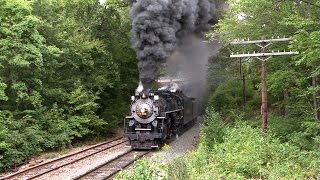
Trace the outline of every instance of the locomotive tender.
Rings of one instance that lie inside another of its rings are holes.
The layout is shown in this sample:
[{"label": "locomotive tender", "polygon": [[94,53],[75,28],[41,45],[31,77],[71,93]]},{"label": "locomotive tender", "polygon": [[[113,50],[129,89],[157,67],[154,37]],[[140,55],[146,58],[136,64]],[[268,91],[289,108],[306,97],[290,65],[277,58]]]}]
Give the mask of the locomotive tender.
[{"label": "locomotive tender", "polygon": [[125,129],[125,135],[130,141],[131,149],[152,149],[154,148],[159,149],[167,139],[179,134],[184,126],[193,122],[196,117],[196,110],[194,98],[188,97],[181,92],[183,91],[176,89],[174,85],[173,87],[160,89],[157,91],[143,91],[135,94],[132,98],[131,111],[131,115],[126,117],[125,124],[127,126]]}]

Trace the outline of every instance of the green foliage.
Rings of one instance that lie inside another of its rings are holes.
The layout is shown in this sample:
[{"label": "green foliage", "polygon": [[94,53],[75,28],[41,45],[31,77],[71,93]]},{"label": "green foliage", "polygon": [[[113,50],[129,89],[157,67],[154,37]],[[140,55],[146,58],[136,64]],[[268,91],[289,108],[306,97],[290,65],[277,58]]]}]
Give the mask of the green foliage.
[{"label": "green foliage", "polygon": [[[318,151],[319,145],[319,123],[299,118],[287,118],[275,116],[269,117],[269,134],[264,139],[261,135],[260,125],[256,127],[249,126],[242,118],[238,119],[234,127],[226,126],[223,130],[223,140],[219,144],[213,139],[210,144],[206,141],[210,138],[203,138],[199,147],[194,153],[186,157],[188,170],[181,169],[182,172],[189,174],[189,179],[210,179],[210,177],[218,178],[237,179],[257,178],[261,179],[298,179],[319,178],[320,174],[319,169],[320,165],[318,160],[320,156]],[[205,127],[205,129],[212,129],[207,134],[215,134],[215,128]],[[217,113],[208,110],[207,119]],[[260,124],[260,118],[256,124]],[[212,124],[210,126],[215,127]]]},{"label": "green foliage", "polygon": [[1,101],[5,101],[9,99],[8,98],[5,93],[5,90],[7,86],[5,83],[1,83],[0,81],[0,99]]},{"label": "green foliage", "polygon": [[0,135],[1,143],[2,141],[0,150],[2,155],[0,159],[0,168],[3,168],[14,163],[19,163],[23,161],[27,157],[35,153],[40,151],[40,143],[44,141],[41,133],[36,126],[28,126],[26,121],[27,117],[18,122],[13,123],[12,119],[13,117],[11,113],[7,111],[0,111],[0,127],[1,131]]},{"label": "green foliage", "polygon": [[[202,127],[202,131],[206,131],[202,138],[198,149],[189,154],[174,160],[167,165],[163,172],[166,179],[172,179],[176,180],[181,179],[242,179],[316,179],[320,177],[320,164],[319,160],[320,156],[318,149],[304,150],[291,143],[284,143],[277,138],[278,135],[274,135],[270,132],[266,137],[262,137],[260,128],[249,126],[243,119],[238,121],[232,126],[221,125],[223,133],[222,140],[218,141],[210,136],[217,133],[215,122],[207,125],[212,127]],[[137,163],[132,171],[123,172],[117,177],[120,179],[150,179],[156,167],[153,162],[145,161]],[[211,109],[207,114],[206,118],[214,118],[216,123],[223,120]],[[305,133],[315,135],[319,140],[319,130],[317,125],[314,129],[304,131]],[[274,126],[274,132],[280,132],[284,128],[280,126]],[[289,140],[293,137],[294,132],[287,136]]]},{"label": "green foliage", "polygon": [[154,162],[150,162],[146,160],[139,160],[135,162],[134,166],[134,170],[133,172],[129,172],[123,171],[118,174],[116,178],[118,180],[161,180],[168,179],[166,172],[167,170],[167,166],[162,164],[159,164]]},{"label": "green foliage", "polygon": [[104,136],[120,124],[128,109],[132,89],[136,88],[138,75],[135,54],[130,48],[130,23],[128,2],[108,1],[109,7],[103,6],[97,1],[80,1],[76,0],[68,1],[32,0],[0,0],[0,111],[1,120],[0,127],[0,170],[22,162],[42,151],[48,149],[56,149],[69,146],[74,142],[86,138]]},{"label": "green foliage", "polygon": [[[168,166],[168,170],[167,173],[169,178],[168,179],[176,180],[177,179],[187,179],[189,178],[187,166],[188,160],[184,157],[177,157],[173,162],[169,162]],[[199,165],[198,167],[201,167],[201,164],[197,164]],[[202,168],[198,168],[200,169]]]},{"label": "green foliage", "polygon": [[211,148],[217,143],[220,143],[224,140],[223,139],[225,133],[225,129],[227,126],[223,121],[223,120],[220,114],[216,112],[213,108],[210,108],[206,110],[205,122],[203,123],[206,124],[202,126],[201,135],[202,141],[204,145],[210,149]]},{"label": "green foliage", "polygon": [[236,0],[229,0],[226,2],[230,5],[228,11],[225,12],[224,17],[216,26],[216,32],[222,35],[223,39],[227,41],[246,38],[255,39],[263,37],[274,37],[278,36],[289,35],[294,32],[295,28],[291,26],[287,27],[281,20],[285,18],[294,14],[294,9],[291,7],[296,4],[289,1],[274,2],[269,0],[244,0],[240,1]]},{"label": "green foliage", "polygon": [[3,6],[0,7],[2,20],[0,22],[0,49],[1,53],[0,60],[2,69],[0,72],[1,81],[6,84],[6,93],[8,97],[6,104],[18,103],[15,108],[22,108],[34,105],[37,98],[35,98],[38,87],[40,87],[42,83],[39,74],[43,67],[43,57],[41,53],[42,50],[46,49],[43,36],[39,33],[38,28],[41,22],[37,17],[31,14],[31,5],[29,1],[19,0],[12,1],[5,1]]},{"label": "green foliage", "polygon": [[53,148],[64,147],[71,144],[71,140],[73,139],[72,135],[73,133],[66,120],[67,116],[63,114],[63,109],[58,107],[56,103],[49,109],[43,109],[39,112],[41,116],[41,119],[40,124],[43,130],[43,131],[47,133],[45,137],[46,140],[44,146],[48,148]]},{"label": "green foliage", "polygon": [[[268,105],[271,110],[279,114],[293,117],[294,116],[314,117],[319,111],[319,95],[320,91],[319,84],[319,35],[319,18],[320,10],[317,6],[318,0],[311,3],[305,2],[279,1],[261,0],[263,1],[241,0],[228,0],[229,8],[225,11],[222,19],[215,25],[215,29],[207,36],[213,39],[218,35],[222,41],[228,44],[236,39],[269,39],[273,37],[293,37],[293,41],[288,44],[284,43],[274,43],[269,45],[266,51],[281,51],[290,49],[299,52],[300,55],[284,57],[272,57],[268,62],[268,74],[267,78],[268,90]],[[253,45],[240,46],[226,45],[218,57],[224,56],[225,66],[223,74],[228,74],[227,78],[217,87],[212,90],[211,102],[214,106],[216,110],[223,112],[233,109],[240,109],[241,88],[239,76],[239,64],[236,59],[227,58],[231,52],[260,52],[261,48],[253,44]],[[251,59],[242,59],[245,63],[242,64],[242,73],[245,76],[247,96],[246,111],[260,111],[260,79],[261,65],[260,61]],[[208,80],[215,79],[216,74],[211,74]],[[210,65],[215,67],[215,63]],[[241,74],[240,78],[244,78]]]},{"label": "green foliage", "polygon": [[[237,79],[233,78],[229,78],[228,80],[220,84],[215,90],[210,97],[208,106],[212,106],[215,110],[224,114],[226,114],[231,111],[236,109],[240,109],[243,105],[243,86],[241,82]],[[260,99],[258,95],[258,92],[255,91],[253,86],[250,82],[246,84],[246,89],[245,93],[247,103],[253,110],[258,109],[253,107],[256,107],[259,103]]]},{"label": "green foliage", "polygon": [[268,120],[269,131],[270,131],[282,141],[285,142],[289,141],[291,138],[292,133],[301,132],[305,130],[302,126],[302,123],[306,121],[305,120],[300,118],[291,118],[279,116],[272,115],[268,117],[269,121]]},{"label": "green foliage", "polygon": [[[290,36],[295,39],[289,44],[272,44],[268,47],[269,51],[289,49],[299,51],[299,55],[291,57],[274,57],[268,61],[268,105],[270,114],[268,120],[268,135],[263,138],[260,131],[261,122],[260,111],[261,99],[260,95],[261,87],[261,61],[250,59],[243,59],[241,72],[239,76],[239,61],[227,58],[231,52],[257,52],[261,49],[256,46],[240,46],[234,47],[227,44],[218,55],[216,61],[211,62],[209,70],[217,70],[224,77],[219,79],[216,74],[211,72],[208,79],[214,82],[211,86],[211,94],[209,105],[219,112],[223,118],[217,117],[217,113],[212,110],[208,111],[206,117],[207,124],[202,129],[203,134],[199,148],[191,154],[177,161],[177,166],[169,166],[174,170],[179,172],[173,175],[174,179],[316,179],[320,178],[319,149],[319,122],[314,121],[314,112],[317,113],[319,106],[319,38],[319,1],[306,2],[255,0],[228,0],[229,8],[216,26],[215,30],[207,36],[213,39],[218,35],[223,42],[229,43],[235,39],[255,39]],[[245,77],[246,89],[246,107],[243,107],[242,77]],[[220,121],[216,123],[213,119]]]},{"label": "green foliage", "polygon": [[242,92],[241,88],[237,88],[240,87],[241,87],[241,82],[235,79],[230,79],[230,80],[224,83],[217,88],[211,98],[209,103],[218,111],[227,111],[235,108],[241,106],[241,102]]}]

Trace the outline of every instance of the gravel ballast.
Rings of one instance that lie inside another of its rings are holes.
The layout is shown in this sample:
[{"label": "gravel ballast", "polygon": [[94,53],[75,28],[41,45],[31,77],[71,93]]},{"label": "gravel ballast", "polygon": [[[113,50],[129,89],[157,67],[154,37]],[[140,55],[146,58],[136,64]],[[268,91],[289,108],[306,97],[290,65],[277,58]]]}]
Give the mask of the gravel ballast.
[{"label": "gravel ballast", "polygon": [[[47,174],[35,179],[47,180],[63,179],[66,180],[73,179],[95,167],[96,167],[113,158],[131,149],[128,147],[123,146],[121,147],[113,148],[107,151],[102,152],[95,155],[89,158],[85,159],[66,167],[64,167],[56,171]],[[199,140],[200,128],[200,123],[202,118],[199,117],[195,122],[193,126],[187,130],[180,136],[174,139],[165,146],[166,147],[159,151],[154,151],[152,157],[148,156],[151,160],[161,163],[166,163],[195,149],[197,146]]]},{"label": "gravel ballast", "polygon": [[200,123],[203,119],[200,117],[198,117],[193,126],[176,139],[172,141],[172,142],[168,144],[169,148],[168,150],[162,150],[155,154],[152,159],[156,161],[161,163],[165,163],[178,157],[184,155],[189,152],[195,149],[197,146],[199,140],[200,132]]},{"label": "gravel ballast", "polygon": [[66,180],[70,180],[83,174],[94,168],[99,166],[112,159],[128,151],[130,151],[130,147],[121,146],[123,147],[117,147],[92,156],[88,158],[82,160],[66,167],[64,167],[58,170],[51,173],[49,173],[40,177],[35,179],[44,180],[62,180],[60,179]]}]

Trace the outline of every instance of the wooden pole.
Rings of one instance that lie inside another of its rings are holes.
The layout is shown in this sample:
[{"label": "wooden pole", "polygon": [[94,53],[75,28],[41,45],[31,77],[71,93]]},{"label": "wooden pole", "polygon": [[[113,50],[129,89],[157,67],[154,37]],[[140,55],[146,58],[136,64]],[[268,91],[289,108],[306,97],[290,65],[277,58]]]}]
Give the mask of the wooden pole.
[{"label": "wooden pole", "polygon": [[243,103],[244,101],[243,108],[245,112],[246,109],[246,84],[245,75],[243,71],[243,78],[242,76],[243,84]]},{"label": "wooden pole", "polygon": [[262,75],[261,73],[262,79],[262,88],[261,92],[262,98],[262,130],[263,134],[266,134],[267,130],[267,122],[268,118],[267,105],[267,85],[266,81],[267,75],[266,61],[262,61]]},{"label": "wooden pole", "polygon": [[243,91],[242,94],[243,97],[242,98],[243,111],[245,111],[246,103],[246,89],[245,84],[246,86],[245,81],[245,76],[244,72],[245,74],[243,67],[242,68],[242,63],[241,58],[239,58],[240,68],[240,78],[242,81],[242,88],[243,86],[242,91]]},{"label": "wooden pole", "polygon": [[[262,132],[264,136],[267,132],[268,120],[267,101],[267,63],[265,55],[263,58],[262,56],[262,63],[261,80],[261,89],[262,105],[262,109],[261,107],[262,113]],[[266,44],[264,43],[262,43],[262,53],[265,53],[266,51]]]},{"label": "wooden pole", "polygon": [[[267,132],[268,122],[268,117],[267,96],[267,60],[274,56],[278,56],[293,55],[299,54],[299,52],[285,52],[287,51],[281,52],[266,52],[266,48],[272,43],[277,42],[287,42],[293,40],[290,38],[280,38],[276,39],[272,38],[273,39],[253,40],[247,40],[249,41],[243,40],[239,41],[239,40],[231,42],[232,45],[244,45],[255,44],[260,47],[261,47],[261,53],[257,53],[239,54],[240,53],[230,55],[231,58],[234,58],[255,57],[262,61],[261,80],[261,97],[262,101],[261,108],[262,124],[261,126],[262,130],[262,134],[265,136]],[[245,77],[243,77],[243,83],[245,86]],[[244,92],[245,94],[245,90],[244,88]]]}]

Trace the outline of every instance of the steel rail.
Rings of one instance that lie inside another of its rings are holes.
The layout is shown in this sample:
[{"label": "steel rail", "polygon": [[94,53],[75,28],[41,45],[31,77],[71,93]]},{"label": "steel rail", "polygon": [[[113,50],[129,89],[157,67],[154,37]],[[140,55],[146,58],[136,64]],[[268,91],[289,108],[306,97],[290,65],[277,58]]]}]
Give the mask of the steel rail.
[{"label": "steel rail", "polygon": [[[106,166],[107,166],[112,163],[118,161],[116,160],[121,160],[122,157],[124,157],[129,154],[136,151],[130,150],[126,152],[98,166],[91,170],[90,170],[84,174],[79,176],[74,179],[76,180],[80,180],[84,178],[85,180],[87,176],[88,177],[87,179],[91,179],[93,178],[89,178],[93,175],[96,175],[95,172],[98,171]],[[115,170],[108,175],[104,175],[106,176],[102,178],[104,179],[108,179],[112,177],[120,171],[126,168],[132,164],[137,160],[141,158],[151,152],[152,151],[146,151],[139,155],[138,155],[133,159],[129,161],[125,164],[120,167],[116,168],[116,170]]]},{"label": "steel rail", "polygon": [[143,157],[152,151],[149,151],[141,155],[139,155],[134,159],[128,162],[128,163],[121,167],[121,169],[119,169],[118,169],[112,173],[107,177],[104,179],[108,179],[114,176],[115,175],[122,169],[125,169],[126,168],[132,164],[137,160]]},{"label": "steel rail", "polygon": [[[88,148],[71,154],[58,158],[52,160],[38,165],[34,166],[18,172],[14,173],[4,177],[0,178],[0,180],[3,180],[11,178],[22,175],[22,174],[27,173],[35,169],[40,168],[47,165],[52,164],[56,162],[60,161],[73,156],[78,155],[87,151],[92,150],[101,146],[107,145],[119,140],[124,139],[122,136],[121,138],[119,138],[102,143],[92,146]],[[128,140],[126,140],[119,143],[97,151],[95,152],[80,158],[56,167],[39,174],[35,176],[33,176],[27,179],[33,179],[37,177],[41,176],[48,173],[60,168],[71,164],[101,152],[116,146],[122,144],[126,142],[128,142]]]}]

